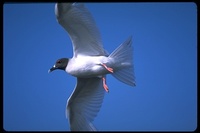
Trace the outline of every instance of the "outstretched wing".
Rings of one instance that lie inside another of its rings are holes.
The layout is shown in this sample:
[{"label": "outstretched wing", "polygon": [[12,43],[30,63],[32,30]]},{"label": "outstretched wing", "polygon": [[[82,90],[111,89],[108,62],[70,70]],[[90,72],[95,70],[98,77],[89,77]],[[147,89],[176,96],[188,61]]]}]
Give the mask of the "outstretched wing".
[{"label": "outstretched wing", "polygon": [[93,78],[77,78],[77,84],[73,92],[69,98],[67,103],[66,110],[66,114],[68,118],[70,126],[70,129],[73,131],[95,131],[96,129],[92,123],[91,122],[93,121],[100,109],[103,101],[105,91],[104,90],[102,80],[103,79],[96,77]]},{"label": "outstretched wing", "polygon": [[87,55],[91,56],[100,55],[105,55],[105,52],[103,48],[100,36],[100,31],[99,33],[97,26],[96,28],[95,22],[90,13],[85,7],[82,3],[57,3],[55,6],[55,12],[57,19],[57,20],[68,33],[71,39],[73,46],[74,57],[76,57],[80,55]]}]

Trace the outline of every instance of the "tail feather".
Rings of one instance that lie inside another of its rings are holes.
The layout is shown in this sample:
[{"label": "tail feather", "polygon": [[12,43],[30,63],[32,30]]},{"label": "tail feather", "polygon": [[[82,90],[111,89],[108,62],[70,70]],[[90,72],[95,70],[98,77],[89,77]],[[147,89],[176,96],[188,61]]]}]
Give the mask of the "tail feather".
[{"label": "tail feather", "polygon": [[134,73],[133,58],[133,54],[132,41],[132,37],[129,37],[128,39],[112,52],[109,56],[109,57],[114,59],[115,61],[116,59],[116,65],[119,66],[116,70],[112,75],[116,78],[122,82],[131,86],[135,86],[135,78]]}]

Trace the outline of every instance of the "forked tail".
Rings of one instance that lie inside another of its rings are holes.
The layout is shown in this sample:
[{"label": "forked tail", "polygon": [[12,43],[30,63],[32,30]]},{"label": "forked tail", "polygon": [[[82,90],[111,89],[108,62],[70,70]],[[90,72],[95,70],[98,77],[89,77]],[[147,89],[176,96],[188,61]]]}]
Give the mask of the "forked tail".
[{"label": "forked tail", "polygon": [[112,52],[109,56],[109,57],[114,59],[115,61],[116,59],[116,63],[117,67],[118,65],[120,66],[119,69],[118,69],[112,73],[113,76],[122,82],[131,86],[135,86],[136,85],[135,82],[134,72],[133,59],[133,54],[132,41],[132,37],[129,37],[128,39]]}]

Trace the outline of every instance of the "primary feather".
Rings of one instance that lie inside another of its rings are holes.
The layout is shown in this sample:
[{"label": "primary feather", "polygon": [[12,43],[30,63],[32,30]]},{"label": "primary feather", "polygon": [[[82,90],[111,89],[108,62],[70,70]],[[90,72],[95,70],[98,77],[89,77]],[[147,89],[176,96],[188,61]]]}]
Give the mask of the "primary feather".
[{"label": "primary feather", "polygon": [[80,55],[87,55],[94,56],[101,55],[105,55],[105,53],[101,40],[100,33],[97,27],[96,26],[95,22],[90,13],[84,5],[80,3],[57,3],[55,6],[55,12],[57,19],[57,20],[62,27],[68,32],[73,44],[73,49],[74,57],[76,57]]},{"label": "primary feather", "polygon": [[103,101],[105,91],[104,93],[104,90],[102,84],[102,79],[97,77],[95,78],[77,78],[77,84],[72,94],[69,98],[67,104],[66,110],[67,112],[66,113],[69,120],[70,125],[70,129],[73,131],[81,130],[82,131],[93,130],[97,130],[91,122],[93,121],[100,109]]}]

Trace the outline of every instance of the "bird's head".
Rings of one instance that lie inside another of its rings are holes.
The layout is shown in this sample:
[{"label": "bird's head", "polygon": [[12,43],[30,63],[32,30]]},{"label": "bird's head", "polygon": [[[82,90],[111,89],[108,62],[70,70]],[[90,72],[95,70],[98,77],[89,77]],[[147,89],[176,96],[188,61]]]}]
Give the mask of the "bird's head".
[{"label": "bird's head", "polygon": [[51,69],[49,69],[48,73],[49,71],[49,73],[57,69],[64,70],[65,72],[65,69],[68,63],[69,59],[67,58],[60,58],[62,59],[58,59],[55,64]]}]

